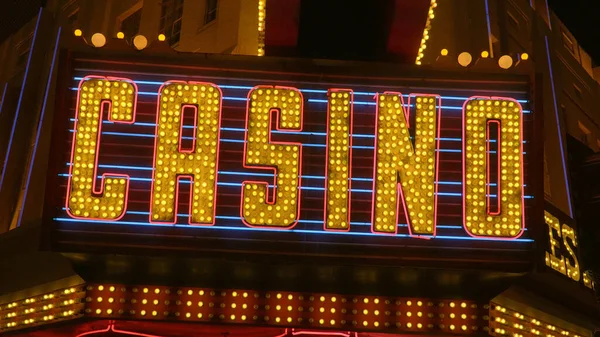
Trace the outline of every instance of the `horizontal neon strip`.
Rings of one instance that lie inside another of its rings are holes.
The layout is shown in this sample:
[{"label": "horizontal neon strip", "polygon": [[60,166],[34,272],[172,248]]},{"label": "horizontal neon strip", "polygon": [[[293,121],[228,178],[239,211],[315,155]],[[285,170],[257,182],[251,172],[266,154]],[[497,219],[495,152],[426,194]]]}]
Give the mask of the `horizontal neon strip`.
[{"label": "horizontal neon strip", "polygon": [[[260,177],[273,178],[273,174],[271,173],[238,172],[234,171],[219,171],[218,174],[223,175],[246,176],[255,176]],[[99,164],[98,168],[119,169],[137,170],[146,171],[153,171],[153,167],[145,166],[134,166],[112,165]],[[325,180],[325,176],[305,175],[299,176],[303,179]],[[452,181],[440,181],[436,183],[439,185],[462,185],[462,182]],[[356,181],[371,182],[374,180],[371,178],[351,178],[350,181]],[[66,177],[70,176],[67,174],[59,174],[59,176]],[[493,183],[485,186],[497,186]],[[67,168],[71,163],[66,163]],[[139,179],[145,179],[144,177]],[[527,186],[526,184],[523,186]]]},{"label": "horizontal neon strip", "polygon": [[[154,134],[129,133],[115,132],[102,132],[103,135],[109,135],[129,137],[155,138]],[[446,153],[460,153],[463,151],[459,149],[439,149],[435,152]],[[220,141],[227,143],[245,143],[244,140],[233,139],[221,138]],[[324,148],[327,146],[324,144],[318,144],[302,143],[302,147],[311,147]],[[362,146],[354,145],[351,149],[358,149],[375,150],[374,146]],[[194,137],[181,137],[182,139],[187,140],[192,140]],[[497,151],[490,151],[487,153],[495,154]],[[68,130],[73,134],[74,130]],[[528,152],[523,152],[524,155]]]},{"label": "horizontal neon strip", "polygon": [[[215,216],[216,219],[227,220],[232,220],[241,221],[241,217],[237,216]],[[305,220],[301,219],[297,221],[300,223],[313,224],[317,224],[322,225],[324,220]],[[463,229],[463,226],[443,225],[436,225],[437,228],[448,229]],[[149,216],[151,212],[137,211],[127,211],[126,214],[139,215],[144,215]],[[350,222],[350,226],[371,226],[371,223],[365,222]],[[189,214],[182,213],[178,213],[176,217],[188,218]],[[400,224],[399,222],[398,227],[408,227],[408,224]],[[66,212],[66,207],[63,207],[62,210]]]},{"label": "horizontal neon strip", "polygon": [[[252,86],[246,86],[224,85],[220,85],[216,84],[221,88],[230,89],[249,90],[253,88]],[[152,81],[132,81],[137,84],[152,85],[161,86],[166,82]],[[328,90],[308,89],[298,89],[302,92],[308,93],[312,93],[327,94]],[[441,99],[452,100],[460,100],[465,101],[469,97],[451,96],[441,96],[440,95]],[[364,92],[356,91],[352,93],[355,95],[362,95],[375,97],[374,96],[378,93],[374,92]],[[529,103],[527,100],[516,100],[520,103],[524,104]],[[74,77],[73,80],[79,81],[83,79],[83,77]],[[404,94],[403,97],[408,97],[411,95]]]},{"label": "horizontal neon strip", "polygon": [[[247,101],[247,98],[243,97],[223,96],[221,100],[242,101]],[[138,95],[143,96],[158,96],[158,92],[150,92],[138,91]],[[358,105],[368,105],[373,106],[377,104],[374,102],[357,101],[353,101],[353,104]],[[441,106],[441,110],[463,110],[463,107],[445,106]],[[328,103],[328,100],[316,99],[308,99],[308,103]],[[530,113],[530,110],[523,110],[523,113],[526,114]],[[75,87],[72,87],[71,90],[76,91],[79,89]],[[405,107],[408,105],[404,104],[403,106]]]},{"label": "horizontal neon strip", "polygon": [[[377,104],[374,102],[354,101],[353,100],[353,105],[365,105],[374,106]],[[308,102],[311,103],[323,103],[327,104],[328,102],[328,100],[318,99],[308,99]],[[405,104],[403,104],[401,105],[405,108],[409,105]],[[444,107],[444,106],[441,108],[445,109],[449,109],[452,107]],[[413,105],[410,106],[413,107]]]},{"label": "horizontal neon strip", "polygon": [[[463,226],[447,225],[442,225],[436,224],[436,228],[445,229],[463,229]],[[231,220],[240,220],[241,222],[241,217],[231,216],[214,216],[218,219]],[[323,220],[303,220],[301,219],[297,222],[302,223],[319,224],[323,224]],[[371,226],[371,222],[350,222],[350,226]],[[149,217],[150,212],[134,211],[127,211],[126,214],[143,215],[148,215]],[[178,212],[177,217],[189,217],[189,214],[181,213],[180,215]],[[408,227],[408,224],[402,224],[400,223],[396,225],[399,227]],[[66,211],[66,207],[62,209]],[[527,231],[527,228],[524,229]]]},{"label": "horizontal neon strip", "polygon": [[[284,233],[324,234],[335,235],[366,236],[386,237],[387,236],[375,233],[365,233],[349,232],[335,231],[313,230],[307,230],[291,229],[287,230],[264,228],[236,227],[214,226],[203,226],[177,225],[153,224],[145,222],[120,221],[116,222],[88,220],[82,220],[58,217],[53,219],[54,221],[65,222],[91,223],[114,224],[150,226],[170,227],[171,228],[175,227],[188,228],[192,227],[210,230],[229,230],[233,231],[237,230],[246,231],[262,231]],[[477,241],[491,241],[511,243],[512,242],[532,242],[535,240],[529,239],[517,239],[508,241],[489,238],[482,238],[455,236],[437,236],[430,239],[435,240],[454,240]],[[410,236],[406,234],[397,234],[394,236],[398,237],[409,238]]]},{"label": "horizontal neon strip", "polygon": [[[271,133],[276,134],[289,134],[309,136],[322,136],[324,137],[328,134],[324,132],[309,132],[287,131],[283,131],[271,130]],[[221,131],[242,132],[246,132],[248,129],[242,128],[221,127],[220,129]],[[442,137],[440,138],[436,138],[436,140],[444,141],[461,142],[463,138],[447,137]],[[376,137],[371,134],[351,134],[352,138],[362,138],[373,139]],[[136,126],[151,127],[156,127],[156,123],[137,122],[132,125]],[[186,129],[194,129],[194,126],[188,125],[184,125],[183,128]],[[112,125],[117,123],[109,121],[103,121],[103,124],[108,124]],[[488,141],[491,143],[495,143],[497,142],[494,138]],[[77,120],[74,118],[70,118],[71,123]],[[528,143],[524,139],[523,144]],[[411,137],[412,140],[415,137]]]},{"label": "horizontal neon strip", "polygon": [[[458,110],[462,111],[464,107],[456,106],[441,106],[442,111],[443,110]],[[369,105],[374,106],[377,104],[374,102],[368,102],[354,101],[353,104],[360,105]],[[328,100],[318,99],[308,99],[308,102],[315,103],[324,103],[324,104],[328,103]],[[532,113],[530,112],[532,111],[523,109],[523,114],[527,114]],[[406,104],[403,104],[403,107],[406,107]],[[410,106],[413,107],[413,105]]]},{"label": "horizontal neon strip", "polygon": [[[304,190],[325,191],[325,187],[304,186],[300,186],[299,189]],[[439,192],[434,195],[445,196],[458,197],[462,197],[462,193]],[[242,183],[221,182],[217,182],[217,186],[226,186],[241,187]],[[129,179],[132,181],[152,182],[152,178],[148,178],[130,177]],[[351,189],[350,191],[354,193],[372,193],[372,189]],[[191,183],[188,179],[180,181],[180,183],[185,184],[189,184]],[[64,177],[68,177],[70,174],[59,174],[59,176]],[[495,194],[485,195],[494,198],[498,196]],[[532,199],[534,196],[524,196],[525,199]],[[276,185],[268,184],[269,188],[274,188]],[[103,177],[99,174],[97,177],[99,179]],[[110,177],[110,174],[107,174],[107,177]]]}]

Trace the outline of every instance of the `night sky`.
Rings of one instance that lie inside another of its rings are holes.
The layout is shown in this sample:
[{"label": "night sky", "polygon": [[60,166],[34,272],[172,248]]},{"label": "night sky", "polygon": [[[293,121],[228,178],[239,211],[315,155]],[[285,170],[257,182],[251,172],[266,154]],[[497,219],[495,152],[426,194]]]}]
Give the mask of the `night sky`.
[{"label": "night sky", "polygon": [[573,34],[583,49],[590,54],[594,61],[595,65],[600,65],[600,0],[547,0],[550,6],[567,27]]}]

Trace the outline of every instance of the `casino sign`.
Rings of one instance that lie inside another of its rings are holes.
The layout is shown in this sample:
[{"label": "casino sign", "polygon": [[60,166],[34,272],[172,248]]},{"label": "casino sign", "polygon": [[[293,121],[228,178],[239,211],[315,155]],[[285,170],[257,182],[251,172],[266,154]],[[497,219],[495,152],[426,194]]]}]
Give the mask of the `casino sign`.
[{"label": "casino sign", "polygon": [[[375,121],[374,133],[357,135],[354,126],[355,92],[349,88],[320,91],[326,98],[326,126],[323,131],[325,157],[316,166],[325,167],[321,187],[324,203],[321,208],[324,231],[352,231],[351,202],[353,193],[362,193],[352,187],[353,180],[372,181],[372,203],[370,229],[375,234],[397,234],[398,224],[404,223],[411,236],[435,236],[437,227],[438,197],[440,193],[440,158],[443,125],[442,110],[447,100],[439,94],[409,94],[385,91],[360,99],[373,107],[371,113]],[[205,82],[166,80],[152,95],[157,96],[154,129],[148,136],[154,139],[150,172],[148,224],[175,224],[182,210],[190,225],[210,226],[218,224],[219,186],[222,122],[223,92],[217,84]],[[523,234],[525,225],[523,139],[523,108],[517,100],[509,97],[473,97],[462,99],[462,130],[456,139],[462,142],[462,169],[460,181],[464,230],[468,235],[479,238],[516,239]],[[305,125],[305,98],[299,88],[260,84],[238,93],[239,99],[246,101],[244,127],[236,130],[243,134],[243,158],[239,158],[243,167],[273,182],[257,181],[251,174],[238,185],[240,200],[238,220],[248,227],[293,229],[301,219],[303,183],[303,167],[307,165],[303,152],[303,144],[285,139],[286,134],[314,134],[314,125]],[[138,124],[138,88],[134,79],[87,76],[80,80],[74,121],[71,157],[68,168],[65,211],[69,218],[93,221],[118,221],[135,208],[130,206],[131,176],[106,170],[98,180],[99,167],[111,167],[100,159],[105,147],[111,145],[106,129]],[[373,141],[372,176],[358,177],[351,164],[362,160],[353,158],[354,138],[361,136]],[[184,208],[179,198],[183,194],[179,188],[184,181],[190,185]],[[121,136],[125,138],[137,135],[125,132]],[[281,135],[280,140],[273,140],[273,133]]]},{"label": "casino sign", "polygon": [[483,331],[520,333],[514,325],[524,319],[546,325],[530,327],[550,335],[552,326],[571,336],[584,336],[584,332],[496,297],[533,269],[534,240],[545,234],[537,169],[541,145],[536,108],[531,99],[531,76],[519,74],[468,74],[391,65],[306,62],[301,60],[214,55],[198,59],[198,55],[118,52],[70,45],[71,52],[61,56],[58,67],[48,137],[45,186],[31,183],[30,201],[43,194],[44,247],[73,272],[49,285],[0,298],[0,324],[4,332],[70,320],[68,325],[48,327],[69,335],[107,333],[159,335],[186,334],[184,324],[201,322],[208,333],[226,324],[228,331],[273,336],[348,331],[477,335]]}]

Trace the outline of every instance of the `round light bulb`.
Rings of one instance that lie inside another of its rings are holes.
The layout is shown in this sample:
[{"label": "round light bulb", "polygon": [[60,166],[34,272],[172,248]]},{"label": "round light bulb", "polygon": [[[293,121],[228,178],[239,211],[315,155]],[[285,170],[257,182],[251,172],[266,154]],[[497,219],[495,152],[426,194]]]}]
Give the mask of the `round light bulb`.
[{"label": "round light bulb", "polygon": [[521,59],[524,60],[528,60],[529,58],[529,57],[528,53],[525,53],[521,54]]},{"label": "round light bulb", "polygon": [[124,34],[123,32],[118,32],[117,34],[117,38],[119,39],[123,39],[125,35]]},{"label": "round light bulb", "polygon": [[487,51],[482,51],[481,56],[483,58],[488,58],[489,56],[489,52]]},{"label": "round light bulb", "polygon": [[78,37],[82,36],[82,30],[80,29],[75,29],[74,31],[74,35]]},{"label": "round light bulb", "polygon": [[141,50],[147,47],[148,43],[147,39],[145,36],[141,35],[138,35],[134,37],[133,42],[134,46],[137,50]]},{"label": "round light bulb", "polygon": [[458,57],[458,62],[461,66],[466,67],[471,64],[472,60],[472,56],[471,54],[467,52],[462,52]]},{"label": "round light bulb", "polygon": [[159,34],[158,36],[158,40],[161,41],[165,41],[166,39],[166,38],[165,34]]},{"label": "round light bulb", "polygon": [[447,56],[449,52],[448,49],[445,48],[441,50],[441,55],[443,56]]},{"label": "round light bulb", "polygon": [[101,33],[96,33],[92,35],[91,40],[93,46],[98,48],[103,47],[106,43],[106,37]]},{"label": "round light bulb", "polygon": [[498,62],[499,66],[503,69],[509,69],[513,64],[513,60],[511,56],[507,55],[503,55],[499,60]]}]

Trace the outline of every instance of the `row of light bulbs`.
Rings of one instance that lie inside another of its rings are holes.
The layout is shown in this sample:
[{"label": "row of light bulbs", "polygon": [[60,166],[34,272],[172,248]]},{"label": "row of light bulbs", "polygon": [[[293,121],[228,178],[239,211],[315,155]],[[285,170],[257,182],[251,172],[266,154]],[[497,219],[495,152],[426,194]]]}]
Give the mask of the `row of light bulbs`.
[{"label": "row of light bulbs", "polygon": [[[515,65],[515,62],[512,56],[508,55],[502,55],[498,60],[498,65],[503,69],[508,69]],[[468,52],[463,52],[458,55],[458,62],[461,66],[466,67],[472,64],[473,60],[473,56]],[[518,55],[520,61],[525,61],[529,60],[529,53],[522,53]],[[490,53],[486,50],[481,52],[480,56],[482,59],[486,59],[490,57]],[[449,50],[444,48],[440,51],[441,56],[449,56]]]},{"label": "row of light bulbs", "polygon": [[[27,299],[5,304],[0,304],[0,311],[13,309],[17,311],[9,312],[0,316],[0,330],[15,328],[16,326],[38,324],[49,321],[66,318],[73,315],[79,314],[79,311],[68,308],[67,306],[77,305],[81,301],[77,298],[60,298],[63,296],[73,294],[79,290],[73,287],[65,289],[59,292],[44,294],[43,296],[27,298]],[[30,315],[39,312],[40,316],[36,317],[32,317],[22,320],[23,316]],[[53,301],[59,299],[55,302],[47,304],[41,304],[45,301]],[[42,313],[48,313],[42,317]],[[37,307],[31,307],[35,305],[40,305]],[[56,311],[60,308],[62,311]],[[26,309],[22,310],[23,306]],[[53,310],[50,312],[47,310]]]},{"label": "row of light bulbs", "polygon": [[423,61],[421,61],[424,56],[424,52],[427,47],[427,41],[429,38],[429,31],[431,28],[431,23],[435,16],[434,11],[437,6],[437,0],[431,0],[428,14],[425,27],[420,45],[415,63],[417,65],[421,65]]},{"label": "row of light bulbs", "polygon": [[[99,33],[94,33],[91,37],[90,44],[97,48],[100,48],[106,45],[107,40],[105,34]],[[133,46],[138,50],[142,50],[146,48],[149,44],[148,40],[144,35],[138,34],[132,40]],[[83,33],[81,29],[75,29],[73,34],[77,37],[82,37]],[[116,38],[121,40],[125,39],[125,34],[122,32],[117,32]],[[159,34],[157,38],[162,42],[166,40],[166,36],[163,34]]]},{"label": "row of light bulbs", "polygon": [[[132,40],[133,46],[138,50],[144,50],[148,45],[148,40],[144,35],[138,34]],[[106,43],[107,40],[103,33],[96,33],[92,35],[90,42],[93,46],[99,48],[103,47]],[[458,55],[458,62],[461,66],[466,67],[472,63],[474,57],[468,52],[464,52]],[[499,66],[503,69],[508,69],[513,66],[514,61],[511,55],[504,55],[498,59]],[[519,54],[520,60],[525,61],[529,59],[529,55],[526,53]],[[76,29],[73,34],[78,37],[82,37],[83,33],[81,29]],[[480,56],[487,59],[490,55],[488,51],[482,51]],[[166,40],[166,36],[162,33],[158,35],[158,40],[162,42]],[[125,38],[124,32],[118,32],[116,36],[120,40]],[[447,56],[449,53],[448,49],[441,49],[441,56]],[[417,59],[417,64],[420,65],[422,56]],[[425,47],[423,42],[421,48],[425,49]],[[427,36],[427,30],[424,39],[425,41]],[[258,54],[262,56],[260,50]],[[421,49],[419,53],[423,53]]]},{"label": "row of light bulbs", "polygon": [[[526,316],[509,308],[507,313],[507,308],[497,305],[493,309],[501,315],[506,315],[503,317],[497,317],[494,321],[510,328],[522,330],[525,332],[530,331],[532,335],[541,335],[543,329],[547,330],[545,337],[557,337],[552,333],[559,331],[562,336],[568,336],[572,334],[567,330],[546,322],[542,322],[534,318]],[[509,335],[504,328],[494,328],[494,333],[502,335]],[[513,332],[512,336],[517,337],[517,333]],[[573,337],[581,337],[578,335],[573,333]]]}]

